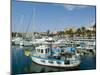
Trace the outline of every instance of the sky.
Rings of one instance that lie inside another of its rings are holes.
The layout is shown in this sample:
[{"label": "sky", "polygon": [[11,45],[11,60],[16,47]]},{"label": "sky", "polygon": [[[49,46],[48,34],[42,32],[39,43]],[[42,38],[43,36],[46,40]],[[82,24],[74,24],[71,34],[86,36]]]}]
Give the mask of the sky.
[{"label": "sky", "polygon": [[79,27],[91,25],[94,23],[95,23],[96,13],[96,8],[95,6],[79,5],[64,4],[50,3],[31,2],[20,1],[12,0],[12,8],[11,13],[12,11],[11,15],[12,19],[12,32],[47,32],[45,31],[50,30],[51,32],[64,30],[66,28],[75,27]]}]

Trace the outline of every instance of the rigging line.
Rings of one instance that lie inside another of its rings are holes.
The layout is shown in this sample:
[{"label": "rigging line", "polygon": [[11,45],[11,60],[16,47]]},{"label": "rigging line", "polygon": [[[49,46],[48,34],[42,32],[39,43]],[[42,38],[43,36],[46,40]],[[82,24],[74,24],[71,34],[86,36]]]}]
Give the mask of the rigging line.
[{"label": "rigging line", "polygon": [[[19,21],[19,25],[22,26],[23,26],[24,19],[24,15],[21,15],[21,17]],[[18,32],[23,29],[21,28],[21,26],[20,28],[17,29],[19,29]]]},{"label": "rigging line", "polygon": [[[30,18],[32,18],[32,20],[28,23],[26,31],[26,34],[28,32],[30,27],[31,27],[32,24],[33,26],[33,20],[34,15]],[[35,12],[33,10],[34,14],[35,14]]]},{"label": "rigging line", "polygon": [[[35,20],[36,8],[33,8],[33,12],[32,23],[32,27],[31,28],[33,29],[31,29],[33,33],[35,30]],[[34,32],[32,35],[34,36]]]},{"label": "rigging line", "polygon": [[[18,33],[20,32],[21,28],[22,27],[17,26],[16,29],[16,37],[18,37]],[[21,18],[19,20],[19,25],[21,26],[23,23],[24,15],[21,15]],[[18,27],[19,27],[19,28],[18,29]],[[15,29],[15,28],[14,27],[14,29]]]},{"label": "rigging line", "polygon": [[[33,32],[35,29],[35,20],[36,10],[37,9],[33,8],[33,15],[32,22],[32,26],[33,30],[32,28]],[[34,24],[33,25],[33,23],[34,23]]]}]

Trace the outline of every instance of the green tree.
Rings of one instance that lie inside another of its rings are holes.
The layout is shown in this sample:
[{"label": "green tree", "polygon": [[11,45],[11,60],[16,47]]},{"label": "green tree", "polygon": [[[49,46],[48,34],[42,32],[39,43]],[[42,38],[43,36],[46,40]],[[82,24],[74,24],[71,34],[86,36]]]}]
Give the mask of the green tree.
[{"label": "green tree", "polygon": [[70,30],[66,30],[65,33],[65,34],[69,35],[70,38],[73,38],[74,34],[73,29],[68,29]]},{"label": "green tree", "polygon": [[65,34],[64,31],[59,31],[58,34],[59,36],[63,36]]},{"label": "green tree", "polygon": [[81,34],[81,30],[82,29],[78,28],[75,33],[76,33],[76,35],[80,36]]},{"label": "green tree", "polygon": [[49,37],[50,34],[50,30],[47,30],[47,34]]},{"label": "green tree", "polygon": [[86,34],[88,38],[91,38],[92,36],[92,31],[90,30],[86,30]]},{"label": "green tree", "polygon": [[92,32],[95,37],[96,35],[96,22],[93,26],[93,31]]},{"label": "green tree", "polygon": [[81,33],[83,37],[83,39],[86,34],[85,31],[86,33],[86,28],[84,27],[81,28]]}]

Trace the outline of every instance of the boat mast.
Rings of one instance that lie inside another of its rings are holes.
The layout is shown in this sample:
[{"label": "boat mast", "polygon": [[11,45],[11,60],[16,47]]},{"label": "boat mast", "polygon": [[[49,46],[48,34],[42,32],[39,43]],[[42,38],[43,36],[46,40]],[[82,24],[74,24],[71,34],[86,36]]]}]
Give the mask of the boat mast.
[{"label": "boat mast", "polygon": [[[27,33],[30,34],[29,35],[29,37],[33,37],[30,35],[35,35],[34,34],[32,30],[33,30],[35,29],[31,29],[31,31],[29,33],[28,32],[29,31],[29,28],[34,28],[30,26],[34,24],[33,23],[35,23],[34,18],[35,18],[35,7],[32,12],[32,17],[30,18],[32,18],[28,25],[27,24],[26,35],[27,38]],[[34,21],[34,22],[33,22],[33,21]]]},{"label": "boat mast", "polygon": [[[23,23],[24,15],[21,15],[21,17],[19,21],[19,24],[21,27]],[[18,38],[18,33],[22,32],[19,30],[22,30],[23,27],[21,28],[22,27],[18,28],[17,35]],[[23,33],[22,36],[23,38]]]},{"label": "boat mast", "polygon": [[[32,26],[33,30],[32,28],[32,35],[34,38],[34,34],[35,26],[35,18],[36,10],[37,9],[33,8],[33,13],[32,24],[33,28]],[[33,25],[33,23],[34,23],[34,24]]]}]

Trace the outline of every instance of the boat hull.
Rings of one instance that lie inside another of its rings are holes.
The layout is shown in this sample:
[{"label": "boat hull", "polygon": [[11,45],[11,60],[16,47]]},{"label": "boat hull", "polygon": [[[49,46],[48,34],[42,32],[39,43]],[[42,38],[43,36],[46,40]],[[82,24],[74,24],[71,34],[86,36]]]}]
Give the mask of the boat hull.
[{"label": "boat hull", "polygon": [[[75,67],[80,65],[80,61],[78,61],[72,64],[64,64],[64,61],[58,60],[51,60],[43,58],[40,58],[35,56],[31,56],[33,62],[37,63],[38,64],[47,66],[56,67]],[[53,63],[50,63],[50,61],[53,61]],[[60,63],[61,64],[58,63],[59,61]],[[46,62],[43,62],[44,61]]]}]

